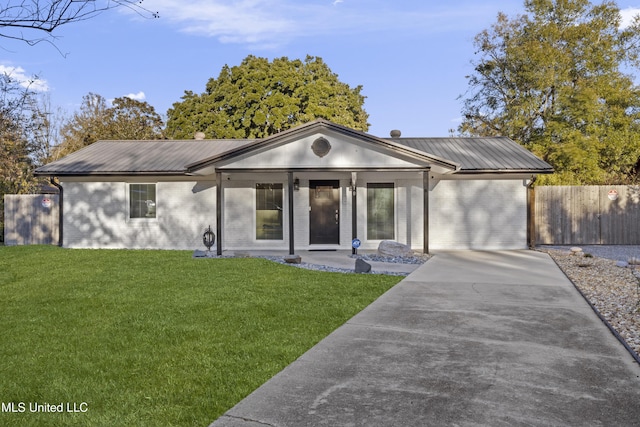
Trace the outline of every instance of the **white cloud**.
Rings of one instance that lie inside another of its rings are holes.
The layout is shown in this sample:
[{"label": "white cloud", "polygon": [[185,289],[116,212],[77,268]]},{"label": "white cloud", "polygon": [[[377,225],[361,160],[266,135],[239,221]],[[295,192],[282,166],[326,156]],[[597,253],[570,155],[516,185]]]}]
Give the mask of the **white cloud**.
[{"label": "white cloud", "polygon": [[135,93],[131,93],[127,95],[124,96],[126,97],[135,100],[140,101],[144,101],[146,98],[146,96],[144,92],[142,91],[139,92],[134,94]]},{"label": "white cloud", "polygon": [[620,29],[624,29],[630,26],[637,15],[640,14],[640,8],[629,7],[625,9],[620,10],[621,18]]},{"label": "white cloud", "polygon": [[[383,0],[352,1],[336,0],[309,1],[303,2],[294,0],[194,0],[187,2],[180,0],[154,0],[154,10],[158,10],[163,20],[177,26],[184,32],[199,36],[215,37],[222,43],[246,44],[252,47],[276,47],[297,38],[330,35],[347,35],[402,29],[403,34],[411,31],[430,32],[468,27],[470,22],[476,22],[478,14],[487,15],[487,5],[472,3],[473,7],[460,8],[444,5],[435,6],[429,2],[411,2],[407,7]],[[495,14],[491,8],[490,17]]]},{"label": "white cloud", "polygon": [[228,2],[203,0],[191,1],[187,3],[180,0],[158,0],[154,5],[159,11],[162,17],[179,24],[184,32],[201,35],[216,37],[223,43],[243,43],[252,44],[261,43],[295,31],[297,25],[294,18],[287,18],[288,14],[282,11],[288,7],[280,0],[244,0]]},{"label": "white cloud", "polygon": [[[129,98],[133,100],[140,101],[144,101],[146,98],[146,94],[142,91],[137,92],[139,93],[130,93],[126,95],[122,96],[128,98]],[[106,100],[109,107],[113,106],[113,101],[114,103],[115,98],[111,98]]]},{"label": "white cloud", "polygon": [[36,76],[31,75],[27,75],[25,70],[21,67],[15,66],[0,65],[0,73],[8,76],[12,79],[19,83],[22,87],[31,89],[31,90],[39,92],[45,92],[49,90],[47,81]]}]

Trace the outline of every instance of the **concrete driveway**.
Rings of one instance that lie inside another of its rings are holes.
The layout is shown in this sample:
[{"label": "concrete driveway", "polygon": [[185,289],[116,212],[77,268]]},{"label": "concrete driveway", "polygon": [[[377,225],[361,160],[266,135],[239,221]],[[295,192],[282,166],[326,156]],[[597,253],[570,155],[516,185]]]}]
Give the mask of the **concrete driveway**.
[{"label": "concrete driveway", "polygon": [[640,367],[594,313],[548,255],[534,251],[478,252],[437,253],[433,258],[213,423],[214,427],[295,426],[414,426],[441,425],[470,426],[559,425],[586,425],[621,426],[640,425]]}]

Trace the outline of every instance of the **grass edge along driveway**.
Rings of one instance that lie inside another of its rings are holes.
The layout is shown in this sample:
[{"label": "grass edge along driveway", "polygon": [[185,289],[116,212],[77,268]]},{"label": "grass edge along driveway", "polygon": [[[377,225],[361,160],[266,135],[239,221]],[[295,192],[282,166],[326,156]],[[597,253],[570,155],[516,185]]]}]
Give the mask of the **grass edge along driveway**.
[{"label": "grass edge along driveway", "polygon": [[398,276],[342,274],[304,270],[260,259],[191,259],[191,252],[181,251],[63,249],[50,246],[0,247],[0,404],[0,425],[170,426],[207,425],[401,280]]}]

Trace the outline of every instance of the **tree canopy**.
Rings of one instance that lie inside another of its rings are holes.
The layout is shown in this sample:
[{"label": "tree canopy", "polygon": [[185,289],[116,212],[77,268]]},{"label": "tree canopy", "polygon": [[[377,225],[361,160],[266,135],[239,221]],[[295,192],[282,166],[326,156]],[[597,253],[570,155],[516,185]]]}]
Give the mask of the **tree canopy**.
[{"label": "tree canopy", "polygon": [[127,97],[114,98],[111,107],[101,95],[90,93],[84,97],[80,108],[61,128],[61,143],[53,151],[52,161],[100,140],[145,140],[162,139],[164,123],[153,107],[145,102],[134,100]]},{"label": "tree canopy", "polygon": [[32,174],[33,165],[43,148],[38,145],[43,140],[39,137],[49,121],[44,111],[40,109],[36,93],[29,86],[25,87],[10,75],[5,73],[0,75],[0,198],[6,193],[27,193],[34,189],[36,184]]},{"label": "tree canopy", "polygon": [[293,60],[283,57],[271,61],[250,55],[237,67],[224,66],[217,79],[211,78],[206,85],[205,92],[199,95],[186,90],[181,102],[174,103],[172,108],[168,110],[167,133],[169,138],[190,139],[197,132],[204,132],[207,138],[262,138],[318,118],[324,118],[340,124],[364,131],[368,130],[368,115],[363,108],[365,97],[361,95],[362,85],[352,88],[338,80],[338,76],[318,57],[307,56],[305,60]]},{"label": "tree canopy", "polygon": [[486,136],[501,135],[514,139],[553,165],[558,173],[543,179],[548,183],[579,184],[600,184],[629,182],[637,179],[640,150],[640,91],[629,73],[637,68],[640,49],[640,24],[637,18],[629,28],[620,29],[621,17],[616,3],[609,0],[595,6],[587,0],[525,0],[526,14],[512,19],[501,13],[492,27],[475,36],[475,45],[480,59],[473,62],[474,72],[468,78],[469,87],[463,107],[464,119],[458,130],[463,134]]},{"label": "tree canopy", "polygon": [[[9,74],[3,73],[0,77],[0,241],[3,241],[4,213],[4,194],[25,194],[34,191],[37,187],[38,183],[33,174],[33,167],[47,149],[41,145],[44,141],[43,137],[50,123],[50,118],[40,107],[37,95],[29,85],[25,86]],[[34,78],[31,83],[36,84],[38,79]]]}]

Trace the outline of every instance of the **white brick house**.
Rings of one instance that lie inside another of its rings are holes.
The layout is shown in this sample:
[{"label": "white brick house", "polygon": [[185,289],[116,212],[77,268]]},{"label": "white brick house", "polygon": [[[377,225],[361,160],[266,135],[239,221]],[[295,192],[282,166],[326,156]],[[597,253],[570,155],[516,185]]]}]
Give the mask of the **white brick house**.
[{"label": "white brick house", "polygon": [[396,240],[423,251],[454,249],[519,249],[527,247],[527,184],[536,174],[553,172],[551,166],[507,138],[380,138],[323,120],[317,120],[264,139],[253,140],[101,141],[37,170],[36,175],[56,177],[62,190],[62,246],[78,248],[135,248],[190,249],[203,248],[202,234],[209,225],[217,236],[216,251],[263,249],[295,251],[305,249],[350,249],[354,238],[361,240],[363,249],[375,249],[381,240]]}]

